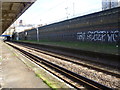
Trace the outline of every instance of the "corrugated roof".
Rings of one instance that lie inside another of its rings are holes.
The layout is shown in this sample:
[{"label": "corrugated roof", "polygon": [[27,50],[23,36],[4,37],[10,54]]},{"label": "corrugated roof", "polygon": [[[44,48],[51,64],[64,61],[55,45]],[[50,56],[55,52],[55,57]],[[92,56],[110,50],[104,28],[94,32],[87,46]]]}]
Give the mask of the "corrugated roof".
[{"label": "corrugated roof", "polygon": [[13,22],[17,20],[15,19],[18,19],[31,5],[37,0],[2,0],[0,3],[1,10],[0,11],[0,17],[2,22],[0,22],[0,34],[1,34],[13,23],[15,23]]}]

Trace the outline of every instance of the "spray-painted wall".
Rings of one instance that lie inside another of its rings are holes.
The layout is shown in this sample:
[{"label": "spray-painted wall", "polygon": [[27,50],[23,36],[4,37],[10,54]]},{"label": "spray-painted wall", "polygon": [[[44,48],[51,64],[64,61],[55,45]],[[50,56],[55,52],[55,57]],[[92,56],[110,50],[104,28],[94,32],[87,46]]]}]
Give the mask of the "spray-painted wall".
[{"label": "spray-painted wall", "polygon": [[[58,41],[69,41],[74,42],[72,41],[83,42],[91,42],[114,43],[118,42],[120,38],[120,31],[119,33],[120,27],[120,16],[119,18],[120,11],[120,7],[116,7],[118,8],[115,8],[99,12],[83,16],[67,20],[61,22],[55,23],[41,27],[38,28],[38,33],[36,29],[33,29],[29,31],[26,31],[25,30],[24,36],[28,39],[26,40],[37,40],[37,33],[40,35],[38,35],[39,40],[43,40]],[[26,34],[25,34],[26,32],[28,33]]]},{"label": "spray-painted wall", "polygon": [[112,31],[114,30],[108,30],[104,31],[106,30],[102,30],[100,31],[88,31],[84,32],[86,31],[78,32],[77,35],[77,39],[81,41],[87,41],[100,42],[117,42],[118,40],[119,38],[120,40],[120,32],[117,30]]}]

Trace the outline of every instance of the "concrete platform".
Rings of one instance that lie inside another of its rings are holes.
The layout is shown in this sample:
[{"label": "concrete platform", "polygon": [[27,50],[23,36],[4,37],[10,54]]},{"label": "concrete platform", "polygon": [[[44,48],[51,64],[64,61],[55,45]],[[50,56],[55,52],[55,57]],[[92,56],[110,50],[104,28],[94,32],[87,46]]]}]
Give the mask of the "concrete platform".
[{"label": "concrete platform", "polygon": [[46,85],[41,79],[37,77],[35,73],[22,62],[13,52],[12,53],[9,47],[4,42],[0,41],[0,89],[3,88],[48,88],[50,87]]}]

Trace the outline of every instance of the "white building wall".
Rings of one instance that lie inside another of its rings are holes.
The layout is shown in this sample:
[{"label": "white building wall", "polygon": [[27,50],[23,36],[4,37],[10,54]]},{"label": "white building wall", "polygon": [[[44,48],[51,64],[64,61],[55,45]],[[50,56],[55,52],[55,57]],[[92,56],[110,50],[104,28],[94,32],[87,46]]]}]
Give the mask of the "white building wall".
[{"label": "white building wall", "polygon": [[119,0],[118,6],[120,7],[120,2]]},{"label": "white building wall", "polygon": [[102,10],[110,9],[111,8],[118,7],[118,0],[102,0]]}]

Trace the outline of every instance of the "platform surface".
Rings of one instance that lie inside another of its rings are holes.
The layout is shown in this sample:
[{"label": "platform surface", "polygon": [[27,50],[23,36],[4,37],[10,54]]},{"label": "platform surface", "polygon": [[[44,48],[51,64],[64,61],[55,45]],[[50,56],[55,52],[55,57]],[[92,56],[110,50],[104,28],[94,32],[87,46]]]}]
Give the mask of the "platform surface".
[{"label": "platform surface", "polygon": [[1,41],[0,42],[0,88],[49,88],[42,80],[37,77],[33,71],[29,68],[20,60],[19,59],[11,50],[8,45]]}]

